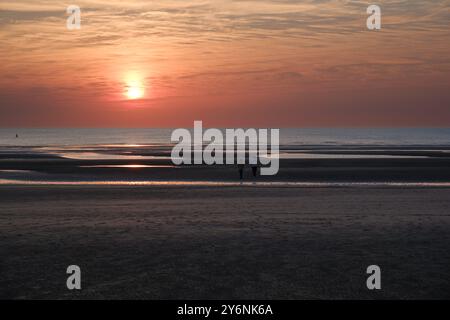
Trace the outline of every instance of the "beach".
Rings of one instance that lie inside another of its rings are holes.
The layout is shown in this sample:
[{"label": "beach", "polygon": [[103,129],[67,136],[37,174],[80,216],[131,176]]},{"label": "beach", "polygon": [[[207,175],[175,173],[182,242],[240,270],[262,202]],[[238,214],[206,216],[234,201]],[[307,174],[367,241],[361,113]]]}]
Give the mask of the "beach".
[{"label": "beach", "polygon": [[[318,1],[266,0],[76,1],[6,0],[0,6],[0,300],[156,300],[141,305],[152,318],[163,319],[175,316],[186,319],[228,314],[245,318],[265,313],[264,306],[273,307],[273,318],[280,319],[291,310],[300,315],[304,312],[302,300],[415,300],[450,299],[450,0],[422,1]],[[314,303],[311,310],[334,312],[333,303]],[[364,314],[379,306],[363,303]],[[157,317],[157,306],[162,306],[162,316]],[[275,300],[292,300],[277,306]]]},{"label": "beach", "polygon": [[[242,182],[236,165],[173,165],[170,156],[171,145],[157,143],[148,145],[110,144],[43,146],[2,146],[0,152],[0,298],[9,299],[443,299],[450,298],[450,176],[450,147],[443,145],[282,145],[280,149],[280,171],[274,176],[253,176],[250,166],[245,167]],[[377,264],[381,269],[381,290],[368,290],[366,268]],[[78,265],[81,269],[81,290],[67,290],[68,265]]]},{"label": "beach", "polygon": [[[216,165],[196,164],[174,165],[171,159],[171,144],[134,145],[122,145],[90,145],[49,147],[41,146],[3,146],[0,150],[0,184],[16,183],[16,184],[45,182],[50,183],[74,183],[81,182],[100,183],[129,183],[136,182],[146,183],[164,182],[169,183],[192,182],[239,183],[238,165],[234,164]],[[450,146],[442,145],[398,145],[394,146],[380,145],[333,145],[329,146],[313,145],[281,145],[279,155],[279,170],[276,175],[260,175],[256,178],[252,176],[250,165],[245,167],[243,183],[281,183],[285,182],[296,183],[386,183],[390,182],[405,183],[450,183]]]},{"label": "beach", "polygon": [[[252,186],[232,187],[191,187],[43,186],[1,186],[0,191],[1,289],[1,298],[30,299],[54,298],[59,299],[100,298],[141,299],[377,299],[412,299],[449,298],[450,276],[447,269],[450,262],[450,188],[281,188]],[[65,286],[67,265],[78,264],[82,271],[82,291],[68,291]],[[382,271],[382,291],[369,291],[366,287],[366,267],[373,264],[379,265]]]}]

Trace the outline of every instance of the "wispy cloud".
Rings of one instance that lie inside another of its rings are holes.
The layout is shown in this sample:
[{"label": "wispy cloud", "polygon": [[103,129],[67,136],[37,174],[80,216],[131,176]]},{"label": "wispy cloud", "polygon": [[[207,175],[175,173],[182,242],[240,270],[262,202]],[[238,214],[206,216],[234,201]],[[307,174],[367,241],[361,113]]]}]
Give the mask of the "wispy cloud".
[{"label": "wispy cloud", "polygon": [[[240,95],[250,96],[263,93],[276,99],[280,94],[306,107],[298,95],[321,95],[320,91],[396,87],[399,94],[405,94],[403,88],[423,85],[432,87],[450,85],[449,42],[450,0],[421,1],[417,0],[377,0],[382,9],[382,31],[371,32],[366,29],[366,8],[372,1],[326,0],[176,0],[157,1],[109,0],[75,1],[82,9],[82,29],[70,31],[65,28],[66,4],[59,1],[46,0],[40,1],[20,0],[0,2],[0,89],[0,94],[7,92],[37,92],[28,90],[39,84],[40,92],[48,97],[47,104],[56,96],[74,99],[90,97],[110,103],[121,100],[128,73],[139,74],[150,100],[178,97],[218,96],[224,101]],[[281,108],[275,102],[273,108]]]}]

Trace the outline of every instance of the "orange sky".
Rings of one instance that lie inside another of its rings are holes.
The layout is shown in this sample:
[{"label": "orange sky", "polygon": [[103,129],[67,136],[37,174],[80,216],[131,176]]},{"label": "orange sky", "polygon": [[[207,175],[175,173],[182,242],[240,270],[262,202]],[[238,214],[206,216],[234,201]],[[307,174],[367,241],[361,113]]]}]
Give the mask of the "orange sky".
[{"label": "orange sky", "polygon": [[[9,1],[0,2],[0,127],[168,127],[191,126],[194,120],[203,120],[206,126],[227,127],[235,126],[260,127],[347,126],[450,126],[450,1],[376,1],[382,10],[382,30],[370,31],[366,29],[367,6],[376,2],[332,0],[295,1],[291,0],[217,0],[117,1],[113,0],[71,1],[82,9],[81,30],[66,30],[66,1]],[[132,99],[126,94],[130,87],[136,88],[139,99]]]}]

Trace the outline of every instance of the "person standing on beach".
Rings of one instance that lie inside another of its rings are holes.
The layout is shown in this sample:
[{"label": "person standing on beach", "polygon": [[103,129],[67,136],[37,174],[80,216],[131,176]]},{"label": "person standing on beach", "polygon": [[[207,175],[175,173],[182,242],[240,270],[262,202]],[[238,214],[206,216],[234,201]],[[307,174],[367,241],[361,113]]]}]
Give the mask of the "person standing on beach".
[{"label": "person standing on beach", "polygon": [[252,155],[251,154],[249,163],[251,164],[252,173],[255,178],[257,177],[258,167],[258,158],[256,156]]},{"label": "person standing on beach", "polygon": [[252,165],[252,169],[253,177],[257,177],[258,166],[256,165]]},{"label": "person standing on beach", "polygon": [[238,167],[240,179],[240,180],[242,184],[243,178],[243,174],[244,166],[243,164],[239,164]]}]

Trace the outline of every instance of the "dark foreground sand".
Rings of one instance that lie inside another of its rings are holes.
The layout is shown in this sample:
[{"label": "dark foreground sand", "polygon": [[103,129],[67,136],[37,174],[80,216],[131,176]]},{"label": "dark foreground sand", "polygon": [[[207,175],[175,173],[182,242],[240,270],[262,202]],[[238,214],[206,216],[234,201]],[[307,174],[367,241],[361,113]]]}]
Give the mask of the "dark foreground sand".
[{"label": "dark foreground sand", "polygon": [[[280,188],[255,186],[212,187],[22,186],[0,186],[0,298],[55,298],[230,299],[403,298],[450,298],[450,189],[422,188]],[[66,290],[66,267],[75,263],[82,268],[82,291],[76,292]],[[374,292],[366,289],[366,267],[376,263],[382,268],[382,291]]]}]

